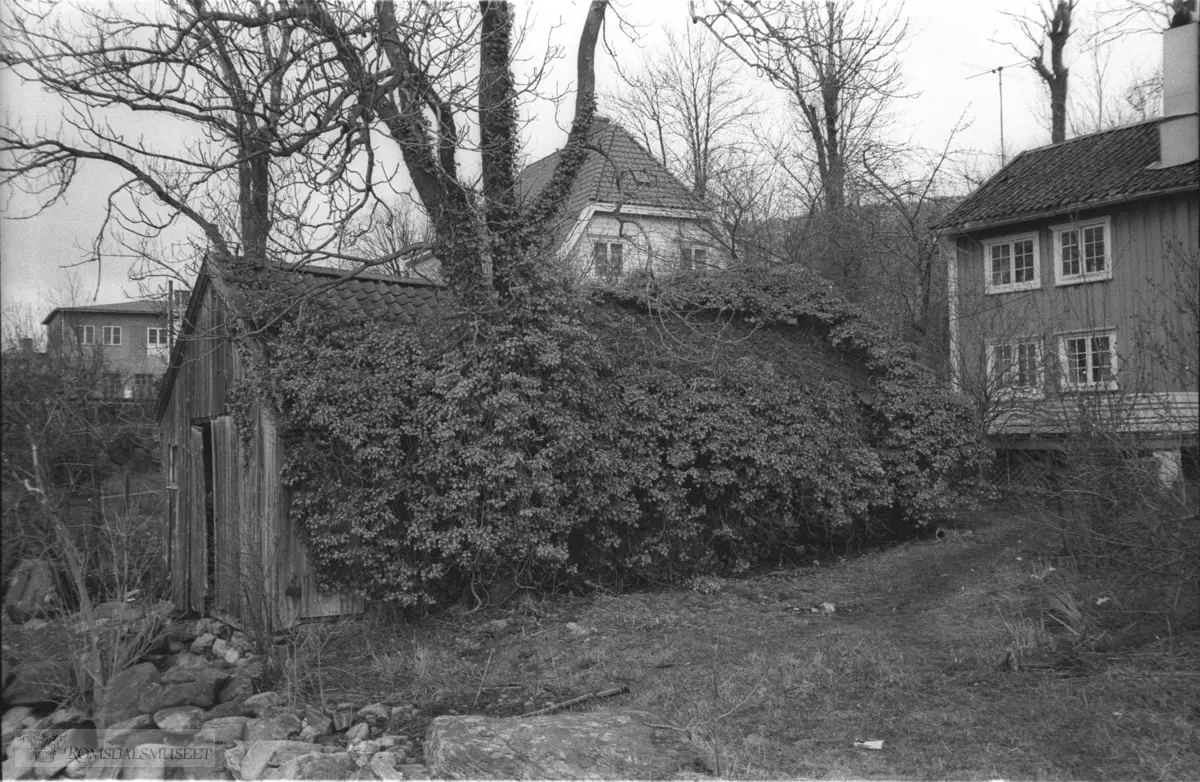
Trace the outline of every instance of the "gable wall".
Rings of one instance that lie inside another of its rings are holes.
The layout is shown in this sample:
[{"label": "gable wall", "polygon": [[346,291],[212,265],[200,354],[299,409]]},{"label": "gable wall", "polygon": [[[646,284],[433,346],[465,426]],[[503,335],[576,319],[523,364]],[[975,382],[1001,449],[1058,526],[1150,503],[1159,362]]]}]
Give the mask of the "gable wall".
[{"label": "gable wall", "polygon": [[571,264],[585,276],[593,274],[593,243],[621,241],[624,247],[624,270],[627,274],[635,270],[652,269],[657,272],[673,271],[680,262],[682,245],[707,247],[710,265],[723,266],[721,243],[708,227],[697,219],[597,212],[589,220],[582,234],[568,255]]}]

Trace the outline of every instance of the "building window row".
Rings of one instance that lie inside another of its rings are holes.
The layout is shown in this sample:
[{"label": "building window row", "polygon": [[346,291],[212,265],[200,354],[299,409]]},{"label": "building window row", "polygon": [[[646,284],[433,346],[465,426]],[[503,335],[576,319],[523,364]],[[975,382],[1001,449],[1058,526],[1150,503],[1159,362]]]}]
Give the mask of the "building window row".
[{"label": "building window row", "polygon": [[[169,342],[168,329],[159,327],[149,327],[146,331],[146,348],[166,348]],[[119,346],[123,344],[123,330],[121,326],[102,326],[101,331],[101,344],[108,346]],[[82,325],[75,328],[76,338],[80,345],[96,345],[96,326],[90,325]]]},{"label": "building window row", "polygon": [[[624,245],[621,241],[604,240],[593,242],[592,259],[593,269],[597,277],[612,282],[620,278],[624,272]],[[709,248],[697,245],[682,245],[677,268],[689,271],[703,271],[709,268]]]},{"label": "building window row", "polygon": [[[1065,391],[1117,390],[1117,368],[1116,335],[1114,330],[1103,331],[1064,334],[1056,336],[1059,364],[1059,387]],[[1043,339],[1032,338],[989,345],[987,355],[989,384],[996,392],[1022,396],[1039,396],[1045,387],[1044,371]]]},{"label": "building window row", "polygon": [[[1061,286],[1112,279],[1111,222],[1107,216],[1098,219],[1050,227],[1053,240],[1053,261],[1054,285]],[[985,290],[988,295],[1041,288],[1041,266],[1039,234],[1035,232],[997,238],[984,242],[985,273]]]}]

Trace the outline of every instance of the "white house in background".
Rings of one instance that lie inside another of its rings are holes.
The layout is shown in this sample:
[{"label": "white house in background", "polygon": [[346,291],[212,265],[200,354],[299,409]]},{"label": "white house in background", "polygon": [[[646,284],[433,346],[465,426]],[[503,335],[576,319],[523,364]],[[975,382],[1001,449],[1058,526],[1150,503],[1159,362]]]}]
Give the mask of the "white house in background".
[{"label": "white house in background", "polygon": [[[636,272],[714,271],[724,267],[726,255],[716,214],[639,144],[622,126],[604,117],[595,118],[588,137],[586,157],[549,233],[557,255],[582,277],[614,281]],[[519,204],[528,206],[548,184],[561,156],[561,150],[532,163],[519,174],[516,184]],[[438,281],[441,267],[427,248],[422,248],[406,262],[410,275]]]},{"label": "white house in background", "polygon": [[[604,117],[596,117],[589,134],[586,157],[553,228],[559,255],[584,276],[613,280],[638,271],[668,272],[685,270],[702,272],[722,268],[725,262],[716,214],[655,159],[624,127]],[[519,198],[529,204],[548,183],[561,156],[560,150],[527,166],[518,177]]]},{"label": "white house in background", "polygon": [[1200,297],[1200,90],[1198,86],[1200,26],[1193,17],[1177,18],[1164,34],[1164,117],[1075,138],[1020,154],[939,223],[954,246],[948,257],[952,376],[955,386],[978,402],[991,440],[1000,448],[1052,449],[1073,435],[1091,430],[1129,434],[1161,460],[1163,477],[1172,482],[1183,462],[1195,468],[1199,423],[1197,301]]}]

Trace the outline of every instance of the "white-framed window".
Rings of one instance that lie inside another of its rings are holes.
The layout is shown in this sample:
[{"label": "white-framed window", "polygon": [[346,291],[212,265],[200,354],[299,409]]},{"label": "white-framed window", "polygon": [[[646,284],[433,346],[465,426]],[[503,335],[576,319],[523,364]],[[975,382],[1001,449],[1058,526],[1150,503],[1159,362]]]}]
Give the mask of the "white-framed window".
[{"label": "white-framed window", "polygon": [[105,372],[100,379],[101,393],[104,397],[118,399],[124,397],[124,384],[120,374],[116,372]]},{"label": "white-framed window", "polygon": [[607,281],[615,281],[620,278],[623,272],[623,244],[618,241],[595,241],[593,245],[593,267],[597,276]]},{"label": "white-framed window", "polygon": [[134,375],[133,380],[133,397],[137,399],[149,399],[154,397],[156,388],[155,387],[157,375],[151,374],[143,374],[139,373]]},{"label": "white-framed window", "polygon": [[1056,285],[1066,285],[1112,279],[1111,230],[1110,218],[1104,217],[1091,220],[1051,227],[1054,240],[1054,261]]},{"label": "white-framed window", "polygon": [[708,248],[702,246],[690,245],[686,245],[681,248],[680,267],[683,270],[689,270],[703,271],[708,268]]},{"label": "white-framed window", "polygon": [[1033,233],[1003,237],[984,241],[985,281],[985,291],[989,294],[1033,289],[1040,287],[1040,264],[1038,235]]},{"label": "white-framed window", "polygon": [[1117,386],[1117,354],[1115,329],[1095,332],[1067,334],[1059,336],[1059,350],[1061,365],[1061,386],[1067,390],[1115,390]]},{"label": "white-framed window", "polygon": [[168,341],[168,332],[167,328],[147,327],[146,345],[148,349],[159,348],[166,348]]},{"label": "white-framed window", "polygon": [[118,326],[104,326],[102,329],[102,344],[107,345],[122,345],[122,327]]},{"label": "white-framed window", "polygon": [[1043,366],[1042,343],[1040,339],[1023,339],[1016,341],[989,345],[987,357],[988,362],[989,386],[999,393],[1027,396],[1039,396],[1043,389]]},{"label": "white-framed window", "polygon": [[91,325],[76,326],[77,338],[79,343],[85,345],[90,345],[95,344],[95,327]]}]

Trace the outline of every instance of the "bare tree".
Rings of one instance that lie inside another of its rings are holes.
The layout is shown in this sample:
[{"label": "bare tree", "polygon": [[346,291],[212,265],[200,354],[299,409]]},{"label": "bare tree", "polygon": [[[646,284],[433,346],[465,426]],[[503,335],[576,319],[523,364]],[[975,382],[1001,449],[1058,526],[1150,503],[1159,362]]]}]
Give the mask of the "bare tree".
[{"label": "bare tree", "polygon": [[692,17],[710,30],[723,45],[786,93],[800,115],[800,124],[811,145],[812,164],[818,173],[824,207],[831,212],[840,212],[847,204],[847,182],[853,178],[863,157],[885,157],[879,137],[890,101],[902,93],[903,82],[897,55],[909,31],[901,9],[890,7],[876,12],[860,11],[852,2],[796,2],[773,0],[743,5],[724,0],[702,3],[692,2]]},{"label": "bare tree", "polygon": [[405,198],[400,198],[389,204],[380,203],[368,213],[363,214],[347,226],[346,246],[351,253],[359,256],[390,259],[378,265],[377,270],[399,277],[407,276],[409,272],[405,262],[412,254],[432,248],[435,237],[428,221],[418,208]]},{"label": "bare tree", "polygon": [[[1079,0],[1045,0],[1045,5],[1040,6],[1038,17],[1025,14],[1005,13],[1016,22],[1024,41],[1020,44],[1007,44],[1028,62],[1048,89],[1051,109],[1051,141],[1056,144],[1065,140],[1067,125],[1068,93],[1070,70],[1065,61],[1065,50],[1073,31],[1073,16]],[[1047,44],[1049,44],[1049,63],[1047,63]]]},{"label": "bare tree", "polygon": [[[370,7],[311,2],[292,4],[219,4],[190,0],[146,10],[140,7],[16,8],[3,19],[1,64],[52,91],[65,105],[62,132],[16,125],[0,128],[1,169],[6,184],[24,187],[48,207],[72,185],[82,162],[101,161],[124,176],[109,197],[105,232],[118,228],[150,241],[186,221],[209,264],[215,287],[245,331],[254,331],[252,314],[238,286],[225,284],[225,277],[265,266],[333,261],[380,264],[389,258],[356,258],[343,253],[346,224],[382,199],[376,188],[385,180],[375,147],[381,136],[398,146],[413,186],[433,224],[445,276],[469,302],[508,292],[527,249],[543,238],[537,227],[554,212],[582,160],[582,146],[594,112],[594,56],[607,2],[593,2],[580,40],[575,121],[556,177],[526,214],[516,215],[512,190],[519,92],[512,79],[513,14],[508,5],[484,2],[479,8],[411,3],[399,14],[391,1]],[[477,110],[483,185],[481,199],[459,172],[456,154],[469,148],[460,114]],[[157,118],[176,133],[139,134],[130,130],[130,117]]]},{"label": "bare tree", "polygon": [[711,181],[745,148],[744,140],[753,118],[760,113],[752,95],[735,67],[736,58],[708,35],[694,35],[690,26],[682,36],[668,32],[666,47],[644,60],[640,69],[634,72],[620,70],[621,88],[605,97],[606,104],[613,107],[618,119],[641,137],[647,149],[652,150],[666,167],[690,183],[694,194],[701,198],[708,196]]}]

